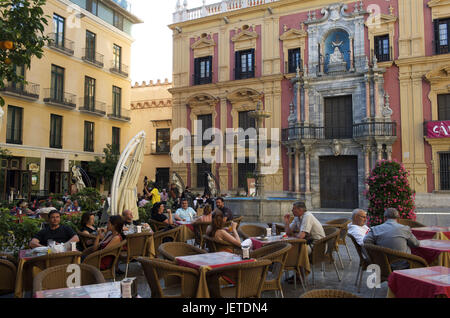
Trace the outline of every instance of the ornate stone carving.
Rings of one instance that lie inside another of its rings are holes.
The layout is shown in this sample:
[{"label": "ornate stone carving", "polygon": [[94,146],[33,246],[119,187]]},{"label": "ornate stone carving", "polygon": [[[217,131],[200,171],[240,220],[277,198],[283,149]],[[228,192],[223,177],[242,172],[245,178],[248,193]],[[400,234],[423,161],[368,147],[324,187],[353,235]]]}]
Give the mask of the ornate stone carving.
[{"label": "ornate stone carving", "polygon": [[389,94],[386,93],[384,97],[385,97],[385,101],[384,106],[382,111],[382,115],[386,118],[390,118],[392,116],[393,112],[393,111],[390,107],[390,98]]},{"label": "ornate stone carving", "polygon": [[331,145],[332,151],[334,155],[336,157],[341,155],[342,153],[343,147],[340,141],[336,139],[334,139]]}]

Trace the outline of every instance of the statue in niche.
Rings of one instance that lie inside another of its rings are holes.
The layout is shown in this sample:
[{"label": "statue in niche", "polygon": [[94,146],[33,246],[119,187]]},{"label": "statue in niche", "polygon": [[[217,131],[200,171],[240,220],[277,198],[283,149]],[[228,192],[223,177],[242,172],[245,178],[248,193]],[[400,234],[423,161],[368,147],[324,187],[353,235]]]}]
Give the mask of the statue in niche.
[{"label": "statue in niche", "polygon": [[339,37],[336,42],[332,42],[332,44],[334,47],[335,48],[333,53],[330,56],[330,62],[331,64],[335,64],[344,62],[344,57],[342,53],[339,48],[343,43],[343,41],[339,41]]}]

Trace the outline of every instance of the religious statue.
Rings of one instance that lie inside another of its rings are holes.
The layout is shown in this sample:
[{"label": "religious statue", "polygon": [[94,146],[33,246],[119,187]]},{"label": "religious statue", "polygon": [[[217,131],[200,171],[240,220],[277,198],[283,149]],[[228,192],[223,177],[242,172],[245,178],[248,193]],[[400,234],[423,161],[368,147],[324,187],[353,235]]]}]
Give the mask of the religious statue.
[{"label": "religious statue", "polygon": [[78,192],[86,188],[86,186],[83,180],[82,175],[80,171],[80,168],[76,166],[73,166],[72,168],[72,172],[73,176],[72,179],[74,182]]},{"label": "religious statue", "polygon": [[330,63],[334,64],[338,63],[342,63],[344,60],[343,54],[342,53],[339,48],[343,43],[342,41],[338,42],[332,42],[332,44],[335,48],[333,53],[330,56]]},{"label": "religious statue", "polygon": [[212,197],[216,197],[219,196],[220,192],[220,189],[214,177],[211,173],[206,173],[207,181],[205,189],[205,194],[209,194],[211,198]]}]

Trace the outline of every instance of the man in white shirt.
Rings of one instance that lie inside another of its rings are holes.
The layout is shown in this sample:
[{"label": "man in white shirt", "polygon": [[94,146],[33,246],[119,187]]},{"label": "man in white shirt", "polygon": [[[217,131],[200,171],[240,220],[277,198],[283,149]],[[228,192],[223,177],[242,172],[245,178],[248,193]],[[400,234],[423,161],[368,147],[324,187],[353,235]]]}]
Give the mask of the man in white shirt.
[{"label": "man in white shirt", "polygon": [[190,222],[194,221],[196,214],[195,210],[191,207],[189,207],[187,199],[183,198],[181,202],[181,208],[177,209],[174,215],[175,220],[182,221]]},{"label": "man in white shirt", "polygon": [[348,234],[352,235],[356,240],[361,247],[364,243],[363,241],[365,236],[370,230],[370,229],[366,224],[367,218],[367,214],[364,210],[360,209],[355,209],[352,213],[352,221],[353,222],[348,225]]}]

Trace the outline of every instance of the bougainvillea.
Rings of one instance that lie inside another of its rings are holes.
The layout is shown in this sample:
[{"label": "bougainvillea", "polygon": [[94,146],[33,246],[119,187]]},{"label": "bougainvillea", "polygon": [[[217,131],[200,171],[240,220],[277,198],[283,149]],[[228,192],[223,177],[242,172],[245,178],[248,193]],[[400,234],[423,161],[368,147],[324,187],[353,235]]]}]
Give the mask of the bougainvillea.
[{"label": "bougainvillea", "polygon": [[415,207],[415,193],[411,188],[408,181],[409,173],[402,164],[395,161],[382,160],[378,162],[376,166],[371,173],[366,182],[368,186],[368,190],[366,190],[365,195],[369,202],[368,213],[368,225],[373,226],[378,225],[384,222],[384,212],[386,208],[396,208],[399,212],[402,219],[416,220]]}]

